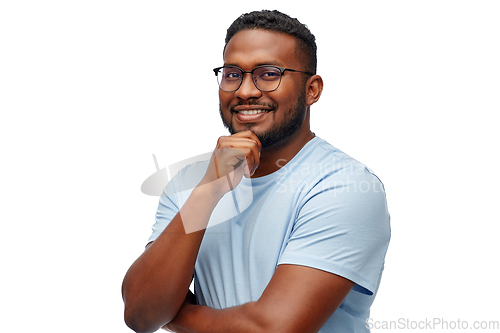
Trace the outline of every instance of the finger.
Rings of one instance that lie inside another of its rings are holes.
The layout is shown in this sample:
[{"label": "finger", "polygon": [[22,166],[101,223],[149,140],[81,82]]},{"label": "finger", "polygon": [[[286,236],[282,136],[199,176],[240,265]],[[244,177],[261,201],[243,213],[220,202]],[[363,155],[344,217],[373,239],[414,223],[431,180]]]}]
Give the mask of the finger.
[{"label": "finger", "polygon": [[237,133],[232,135],[231,137],[239,137],[246,138],[252,140],[256,143],[257,148],[258,146],[259,153],[260,151],[262,146],[260,141],[258,137],[252,131],[248,130],[246,131],[239,132]]},{"label": "finger", "polygon": [[[249,165],[253,166],[255,163],[253,151],[249,148],[245,148],[241,147],[239,148],[232,148],[226,149],[225,156],[226,160],[228,161],[228,165],[232,166],[232,170],[236,170],[242,167],[244,171],[249,169]],[[250,170],[249,172],[244,172],[250,175]]]},{"label": "finger", "polygon": [[[257,168],[260,162],[260,156],[261,144],[255,134],[250,131],[246,131],[246,133],[241,132],[231,136],[225,137],[221,137],[218,142],[218,148],[230,148],[237,149],[246,148],[250,149],[253,156],[251,159],[252,163],[249,163],[251,171],[251,174],[253,174]],[[245,152],[246,156],[249,157],[246,151]]]},{"label": "finger", "polygon": [[244,148],[237,149],[224,147],[225,148],[218,148],[213,152],[212,157],[212,166],[216,179],[220,179],[237,169],[247,158],[244,151],[243,152]]},{"label": "finger", "polygon": [[237,133],[239,137],[243,137],[249,139],[253,141],[255,146],[253,147],[252,148],[254,155],[254,163],[251,172],[252,175],[256,170],[260,163],[260,154],[262,146],[261,142],[260,141],[254,132],[248,130],[241,132]]},{"label": "finger", "polygon": [[[245,161],[245,165],[248,170],[247,175],[251,176],[257,167],[259,163],[259,158],[257,150],[253,142],[240,142],[239,146],[233,146],[231,149],[235,151],[235,155],[241,162]],[[238,163],[234,165],[235,170],[243,163]]]},{"label": "finger", "polygon": [[236,170],[239,166],[243,168],[243,173],[248,176],[251,176],[253,173],[254,166],[256,162],[254,154],[251,148],[241,148],[241,151],[245,153],[245,158],[238,166],[234,166]]}]

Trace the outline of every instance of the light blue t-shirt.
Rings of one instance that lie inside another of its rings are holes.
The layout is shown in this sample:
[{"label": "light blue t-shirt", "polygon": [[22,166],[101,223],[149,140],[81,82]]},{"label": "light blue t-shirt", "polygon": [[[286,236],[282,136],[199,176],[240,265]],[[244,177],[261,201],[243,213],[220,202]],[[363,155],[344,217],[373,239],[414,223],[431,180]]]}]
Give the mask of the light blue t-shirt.
[{"label": "light blue t-shirt", "polygon": [[[214,210],[201,245],[195,268],[195,292],[198,304],[220,309],[258,300],[279,264],[291,264],[307,266],[333,273],[353,281],[356,285],[319,332],[334,332],[338,333],[369,332],[366,321],[379,285],[390,237],[390,226],[385,194],[382,183],[368,168],[316,136],[288,163],[272,174],[254,179],[245,178],[232,192],[227,193]],[[208,161],[193,164],[183,169],[169,183],[160,199],[151,241],[155,240],[178,211],[193,188],[203,177]]]}]

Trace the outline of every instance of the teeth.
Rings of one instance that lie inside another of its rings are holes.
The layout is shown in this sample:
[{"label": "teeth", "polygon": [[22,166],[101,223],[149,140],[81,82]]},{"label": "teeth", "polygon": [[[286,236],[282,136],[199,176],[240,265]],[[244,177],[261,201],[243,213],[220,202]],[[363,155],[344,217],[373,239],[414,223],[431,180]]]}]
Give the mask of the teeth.
[{"label": "teeth", "polygon": [[239,111],[239,113],[246,115],[253,115],[263,112],[265,112],[265,110],[248,110],[244,111]]}]

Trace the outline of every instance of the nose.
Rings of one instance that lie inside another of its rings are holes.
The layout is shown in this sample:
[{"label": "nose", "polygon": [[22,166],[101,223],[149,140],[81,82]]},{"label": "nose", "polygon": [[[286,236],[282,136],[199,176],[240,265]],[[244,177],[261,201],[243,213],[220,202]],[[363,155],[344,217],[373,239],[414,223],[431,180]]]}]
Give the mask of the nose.
[{"label": "nose", "polygon": [[258,89],[257,88],[253,81],[253,77],[251,73],[245,73],[243,76],[243,80],[239,88],[236,92],[236,97],[241,98],[239,99],[246,100],[252,98],[259,98],[262,94],[262,92]]}]

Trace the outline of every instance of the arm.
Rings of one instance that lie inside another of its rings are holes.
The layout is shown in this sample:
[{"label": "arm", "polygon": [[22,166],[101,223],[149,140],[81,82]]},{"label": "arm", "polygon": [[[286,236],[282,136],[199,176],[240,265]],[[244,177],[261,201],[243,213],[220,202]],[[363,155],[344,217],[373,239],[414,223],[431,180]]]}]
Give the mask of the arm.
[{"label": "arm", "polygon": [[[178,213],[158,238],[144,252],[132,265],[125,276],[122,288],[123,299],[125,303],[125,323],[136,332],[152,332],[162,325],[170,321],[175,315],[185,299],[193,274],[195,261],[204,233],[204,229],[191,233],[184,232],[183,220],[187,220],[184,214]],[[190,217],[197,219],[191,223],[201,224],[208,220],[214,203],[203,199],[207,195],[200,189],[195,189],[183,207],[189,211],[193,211],[192,207],[196,207],[198,215]],[[204,203],[204,208],[200,210],[200,203]]]},{"label": "arm", "polygon": [[338,307],[353,287],[353,282],[337,275],[305,266],[291,265],[279,265],[269,284],[258,301],[220,310],[216,310],[205,306],[200,306],[184,303],[176,318],[163,328],[180,333],[195,332],[199,333],[220,332],[260,332],[282,332],[291,333],[317,332]]},{"label": "arm", "polygon": [[[125,323],[136,332],[153,332],[172,320],[179,310],[185,299],[193,274],[196,259],[204,234],[210,216],[222,196],[237,185],[245,173],[252,174],[258,166],[259,160],[260,142],[253,133],[247,131],[238,133],[232,136],[220,138],[218,144],[203,180],[193,191],[180,210],[157,239],[144,252],[132,265],[124,277],[122,288],[122,294],[125,305]],[[245,159],[248,165],[241,165]],[[229,179],[233,184],[228,184]]]}]

